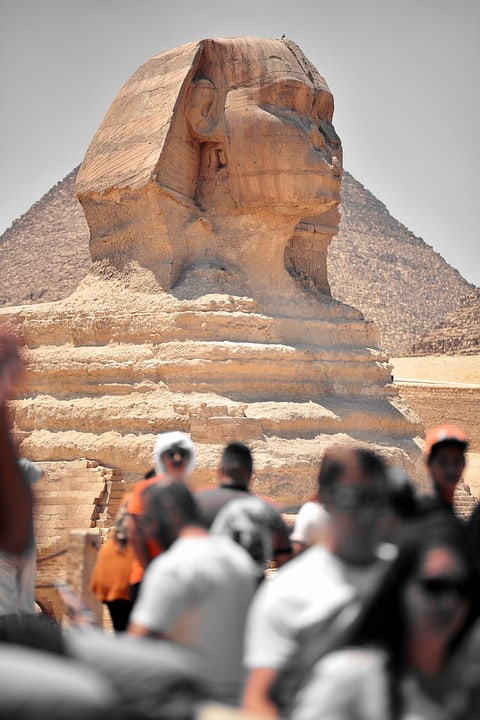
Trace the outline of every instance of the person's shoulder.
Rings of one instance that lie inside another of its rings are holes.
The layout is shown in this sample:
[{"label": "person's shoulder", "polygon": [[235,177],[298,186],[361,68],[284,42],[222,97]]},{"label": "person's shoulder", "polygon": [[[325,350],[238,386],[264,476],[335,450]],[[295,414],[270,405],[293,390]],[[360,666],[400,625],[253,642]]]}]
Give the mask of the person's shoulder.
[{"label": "person's shoulder", "polygon": [[19,469],[25,481],[31,484],[38,482],[41,478],[44,471],[36,463],[26,458],[22,457],[17,459],[17,464]]},{"label": "person's shoulder", "polygon": [[339,569],[339,563],[335,556],[327,550],[322,545],[313,545],[281,566],[272,577],[272,581],[279,586],[284,586],[291,589],[292,592],[296,592],[296,580],[302,578],[308,578],[312,581],[320,577],[331,568]]},{"label": "person's shoulder", "polygon": [[226,535],[219,535],[212,534],[208,536],[209,550],[212,554],[237,566],[244,569],[249,573],[256,568],[255,564],[252,558],[245,548],[231,538]]},{"label": "person's shoulder", "polygon": [[140,515],[143,511],[142,492],[148,487],[154,484],[163,482],[165,476],[158,474],[151,477],[138,481],[133,488],[128,499],[127,510],[129,514],[135,514]]},{"label": "person's shoulder", "polygon": [[349,676],[369,676],[371,673],[383,670],[387,659],[385,651],[380,649],[369,647],[346,647],[334,651],[326,655],[320,660],[322,672],[331,672],[340,675],[345,678]]}]

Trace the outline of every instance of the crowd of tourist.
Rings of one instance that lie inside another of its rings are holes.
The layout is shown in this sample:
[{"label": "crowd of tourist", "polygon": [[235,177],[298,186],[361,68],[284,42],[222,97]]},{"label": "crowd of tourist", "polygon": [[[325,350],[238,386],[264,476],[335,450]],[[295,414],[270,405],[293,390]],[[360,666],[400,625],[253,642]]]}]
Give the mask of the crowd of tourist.
[{"label": "crowd of tourist", "polygon": [[101,548],[91,578],[91,589],[109,609],[114,631],[95,626],[78,598],[65,597],[72,623],[67,629],[35,613],[31,576],[34,551],[31,483],[38,471],[16,455],[8,424],[8,406],[23,366],[15,337],[0,331],[0,716],[19,720],[60,719],[181,720],[236,716],[301,720],[477,720],[480,716],[480,550],[477,508],[469,520],[455,515],[454,492],[464,470],[468,441],[462,430],[450,424],[431,429],[425,440],[425,460],[431,479],[431,492],[420,497],[403,469],[389,465],[365,444],[332,445],[319,460],[316,491],[299,510],[290,529],[280,507],[253,492],[254,459],[248,446],[239,441],[226,444],[218,460],[216,486],[193,490],[195,448],[189,436],[176,430],[159,435],[153,449],[152,466],[121,503],[115,523]]}]

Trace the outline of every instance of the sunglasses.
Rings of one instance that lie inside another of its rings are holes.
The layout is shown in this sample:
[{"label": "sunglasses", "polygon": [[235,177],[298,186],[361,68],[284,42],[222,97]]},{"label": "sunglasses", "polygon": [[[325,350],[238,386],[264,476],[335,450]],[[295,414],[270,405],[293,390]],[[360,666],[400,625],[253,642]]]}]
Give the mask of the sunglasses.
[{"label": "sunglasses", "polygon": [[442,577],[431,577],[429,578],[418,578],[416,582],[424,593],[430,596],[439,596],[447,594],[453,594],[459,596],[465,595],[468,590],[468,584],[466,580],[456,578]]},{"label": "sunglasses", "polygon": [[188,450],[181,448],[173,448],[173,449],[166,450],[164,454],[171,460],[172,460],[179,457],[183,460],[187,458],[189,454]]},{"label": "sunglasses", "polygon": [[367,487],[363,487],[355,485],[339,485],[330,489],[329,494],[333,505],[338,512],[349,515],[353,515],[359,511],[364,510],[368,510],[377,514],[383,513],[387,508],[388,503],[386,494],[377,488]]}]

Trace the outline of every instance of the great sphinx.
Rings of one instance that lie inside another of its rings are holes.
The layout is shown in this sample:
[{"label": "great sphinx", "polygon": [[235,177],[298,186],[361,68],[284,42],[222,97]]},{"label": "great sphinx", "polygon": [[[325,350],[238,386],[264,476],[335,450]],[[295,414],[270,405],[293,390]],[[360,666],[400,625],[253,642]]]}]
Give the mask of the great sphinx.
[{"label": "great sphinx", "polygon": [[[7,321],[23,336],[29,365],[24,392],[12,408],[21,452],[46,468],[45,498],[54,486],[64,488],[70,467],[84,458],[87,468],[101,468],[90,525],[109,517],[115,483],[136,481],[148,468],[156,433],[177,428],[190,433],[198,449],[198,462],[191,483],[211,483],[222,444],[235,438],[249,443],[254,453],[257,490],[286,504],[300,504],[314,489],[318,463],[324,449],[335,441],[366,442],[416,477],[420,452],[415,438],[424,431],[418,418],[403,404],[391,382],[391,370],[374,326],[359,311],[333,300],[329,291],[326,260],[329,242],[338,229],[343,148],[332,123],[334,99],[325,81],[293,41],[235,37],[203,40],[155,56],[139,68],[118,93],[92,141],[77,176],[76,189],[90,228],[91,270],[72,295],[62,301],[0,310],[0,322]],[[61,542],[61,520],[54,537]]]}]

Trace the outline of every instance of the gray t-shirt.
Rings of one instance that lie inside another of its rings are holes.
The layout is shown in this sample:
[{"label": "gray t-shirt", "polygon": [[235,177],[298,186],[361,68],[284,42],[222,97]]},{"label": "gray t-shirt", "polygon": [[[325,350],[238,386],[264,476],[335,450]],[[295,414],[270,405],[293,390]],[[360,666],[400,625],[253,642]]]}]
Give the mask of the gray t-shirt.
[{"label": "gray t-shirt", "polygon": [[207,535],[200,537],[182,537],[175,542],[170,549],[153,560],[146,570],[138,598],[131,615],[131,622],[149,629],[152,634],[160,633],[173,641],[196,650],[202,658],[206,682],[214,697],[225,702],[235,702],[239,700],[244,629],[247,611],[256,587],[256,568],[248,553],[228,537]]}]

